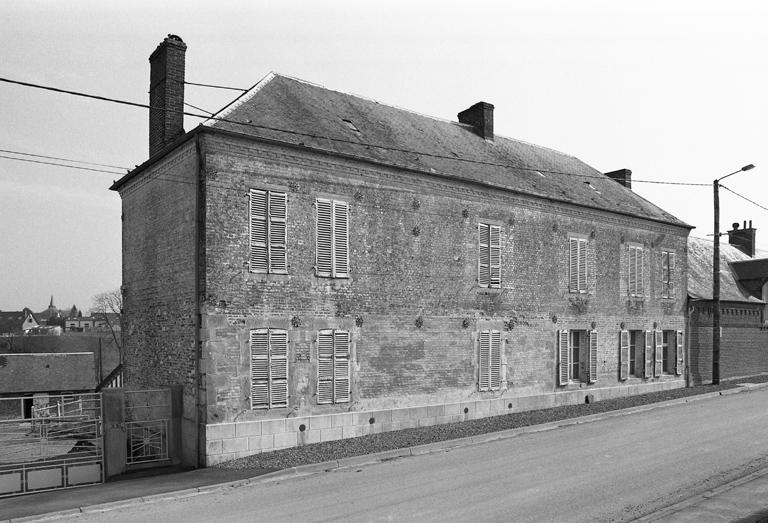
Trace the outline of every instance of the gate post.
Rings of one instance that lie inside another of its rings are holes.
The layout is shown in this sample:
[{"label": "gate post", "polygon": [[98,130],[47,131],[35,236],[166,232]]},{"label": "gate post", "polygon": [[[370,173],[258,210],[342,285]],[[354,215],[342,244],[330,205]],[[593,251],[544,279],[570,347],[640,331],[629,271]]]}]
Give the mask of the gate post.
[{"label": "gate post", "polygon": [[122,388],[104,388],[102,392],[102,401],[104,436],[104,456],[105,480],[124,473],[126,469],[127,447],[125,420],[125,396]]}]

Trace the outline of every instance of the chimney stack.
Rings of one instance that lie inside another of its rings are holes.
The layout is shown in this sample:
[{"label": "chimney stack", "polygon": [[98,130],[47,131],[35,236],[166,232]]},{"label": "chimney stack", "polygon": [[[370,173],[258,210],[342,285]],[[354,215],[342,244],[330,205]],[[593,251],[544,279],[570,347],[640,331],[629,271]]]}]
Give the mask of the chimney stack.
[{"label": "chimney stack", "polygon": [[632,171],[628,169],[621,169],[611,172],[605,173],[605,175],[631,190],[631,177]]},{"label": "chimney stack", "polygon": [[458,113],[458,121],[463,124],[471,125],[474,129],[475,133],[487,140],[494,141],[493,118],[494,105],[486,102],[478,102],[469,108]]},{"label": "chimney stack", "polygon": [[149,151],[150,157],[160,151],[177,137],[184,133],[183,125],[185,62],[186,45],[179,36],[169,34],[150,56],[150,80]]},{"label": "chimney stack", "polygon": [[756,230],[752,226],[752,220],[749,221],[749,227],[747,227],[747,222],[745,219],[743,228],[739,229],[739,222],[732,223],[732,230],[727,232],[729,240],[729,243],[751,257],[754,257],[755,253],[755,246]]}]

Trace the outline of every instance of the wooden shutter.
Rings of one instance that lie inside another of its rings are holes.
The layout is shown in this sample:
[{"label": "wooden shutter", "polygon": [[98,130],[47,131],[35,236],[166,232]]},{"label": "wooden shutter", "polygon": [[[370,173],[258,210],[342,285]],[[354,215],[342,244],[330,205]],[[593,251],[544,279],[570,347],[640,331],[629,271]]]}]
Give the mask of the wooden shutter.
[{"label": "wooden shutter", "polygon": [[569,291],[575,293],[579,292],[579,287],[578,244],[578,240],[573,238],[569,239]]},{"label": "wooden shutter", "polygon": [[330,200],[316,199],[316,272],[317,276],[331,277],[333,268],[333,232],[332,228],[333,216],[333,205]]},{"label": "wooden shutter", "polygon": [[501,227],[496,225],[489,225],[489,259],[490,287],[499,288],[501,284]]},{"label": "wooden shutter", "polygon": [[348,331],[335,331],[334,336],[334,403],[345,403],[350,401],[350,363],[349,359],[350,353],[350,336]]},{"label": "wooden shutter", "polygon": [[683,362],[684,346],[683,331],[679,330],[676,333],[676,343],[675,345],[676,355],[675,374],[679,376],[682,374],[684,361]]},{"label": "wooden shutter", "polygon": [[492,330],[490,333],[490,350],[489,373],[489,386],[490,390],[499,390],[501,381],[500,377],[501,373],[501,342],[500,331]]},{"label": "wooden shutter", "polygon": [[478,390],[483,391],[488,391],[490,388],[490,369],[489,369],[491,345],[491,331],[480,331],[478,339]]},{"label": "wooden shutter", "polygon": [[589,368],[588,377],[589,383],[596,383],[598,379],[598,331],[592,329],[589,333]]},{"label": "wooden shutter", "polygon": [[283,407],[287,406],[288,397],[287,382],[288,377],[287,366],[287,332],[283,330],[270,329],[269,334],[270,383],[270,408],[275,407]]},{"label": "wooden shutter", "polygon": [[587,270],[586,254],[587,250],[587,240],[578,240],[578,292],[586,292]]},{"label": "wooden shutter", "polygon": [[558,378],[559,385],[567,385],[569,378],[569,350],[568,343],[569,341],[568,330],[560,330],[558,333]]},{"label": "wooden shutter", "polygon": [[491,281],[490,272],[490,236],[489,225],[480,223],[478,225],[478,242],[479,246],[478,261],[478,284],[482,287],[488,287]]},{"label": "wooden shutter", "polygon": [[348,220],[348,206],[347,202],[333,201],[333,208],[333,277],[348,277],[349,269],[349,257],[348,234],[349,225]]},{"label": "wooden shutter", "polygon": [[675,253],[668,253],[668,262],[669,266],[668,273],[668,298],[675,298],[674,290],[674,279],[675,257]]},{"label": "wooden shutter", "polygon": [[663,360],[663,332],[659,330],[654,331],[655,347],[654,351],[655,355],[654,376],[658,377],[662,374]]},{"label": "wooden shutter", "polygon": [[653,376],[653,365],[654,331],[645,331],[645,345],[644,356],[645,360],[644,371],[644,377],[649,378]]},{"label": "wooden shutter", "polygon": [[258,190],[250,190],[250,235],[249,268],[250,272],[268,272],[269,265],[268,244],[268,203],[267,192]]},{"label": "wooden shutter", "polygon": [[328,404],[333,403],[334,369],[334,336],[332,330],[321,330],[318,334],[317,348],[318,352],[318,375],[317,404]]},{"label": "wooden shutter", "polygon": [[668,298],[669,296],[669,253],[662,250],[661,257],[662,293],[662,298]]},{"label": "wooden shutter", "polygon": [[277,273],[287,273],[287,197],[286,193],[276,192],[269,192],[269,271]]},{"label": "wooden shutter", "polygon": [[626,330],[622,330],[620,333],[620,357],[619,374],[620,380],[627,380],[630,372],[629,365],[630,341],[630,333]]},{"label": "wooden shutter", "polygon": [[637,296],[644,296],[644,263],[643,248],[636,248],[637,270]]},{"label": "wooden shutter", "polygon": [[269,408],[269,331],[266,329],[259,329],[250,331],[251,367],[251,404],[252,408]]}]

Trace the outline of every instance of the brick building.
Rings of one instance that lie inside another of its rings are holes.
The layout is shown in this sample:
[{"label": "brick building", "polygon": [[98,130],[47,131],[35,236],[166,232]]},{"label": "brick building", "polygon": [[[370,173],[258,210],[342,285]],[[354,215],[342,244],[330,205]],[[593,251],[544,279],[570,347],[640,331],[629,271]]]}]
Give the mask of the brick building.
[{"label": "brick building", "polygon": [[493,134],[493,105],[481,102],[458,114],[458,122],[443,121],[272,73],[213,119],[187,133],[181,128],[185,43],[170,35],[151,56],[150,159],[114,184],[123,201],[123,263],[125,379],[128,386],[184,385],[184,438],[187,459],[208,464],[276,448],[503,413],[683,386],[687,225],[632,192],[630,170],[603,174],[571,155]]},{"label": "brick building", "polygon": [[[720,245],[720,281],[721,315],[720,378],[724,380],[741,378],[768,373],[768,326],[766,322],[765,308],[768,301],[768,258],[762,257],[755,258],[755,238],[756,230],[745,222],[743,229],[735,222],[732,230],[728,231],[729,243]],[[714,244],[712,240],[690,237],[688,243],[689,269],[688,275],[690,366],[690,381],[695,384],[712,382],[712,332],[713,312],[712,281]]]}]

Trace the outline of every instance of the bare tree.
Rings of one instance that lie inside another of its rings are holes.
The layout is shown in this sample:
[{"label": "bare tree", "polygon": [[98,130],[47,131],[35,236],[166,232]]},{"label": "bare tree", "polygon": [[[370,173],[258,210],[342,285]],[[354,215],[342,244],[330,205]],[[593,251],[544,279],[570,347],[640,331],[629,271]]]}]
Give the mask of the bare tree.
[{"label": "bare tree", "polygon": [[[119,354],[120,360],[122,363],[122,349],[120,340],[118,336],[117,331],[121,322],[122,308],[122,295],[120,287],[112,290],[100,293],[92,297],[92,302],[90,310],[91,316],[98,315],[102,315],[111,333]],[[116,315],[118,322],[114,321],[115,316],[110,317],[110,315]]]}]

